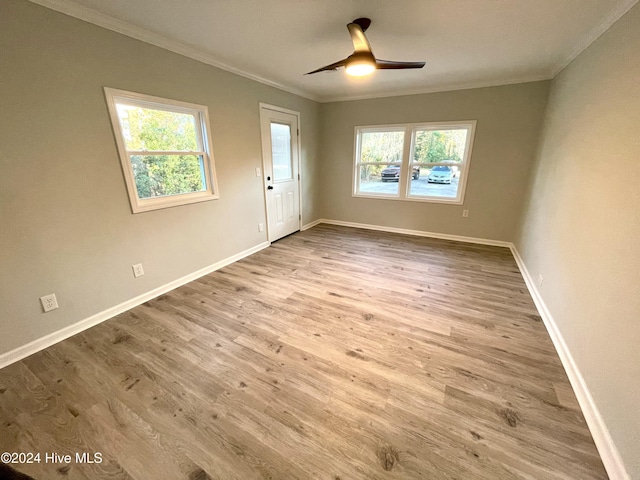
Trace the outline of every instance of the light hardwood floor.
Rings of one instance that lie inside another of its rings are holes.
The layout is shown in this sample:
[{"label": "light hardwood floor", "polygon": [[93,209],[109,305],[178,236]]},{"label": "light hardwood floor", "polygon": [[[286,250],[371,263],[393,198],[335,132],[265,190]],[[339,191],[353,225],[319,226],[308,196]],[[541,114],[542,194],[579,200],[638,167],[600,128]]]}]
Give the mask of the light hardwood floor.
[{"label": "light hardwood floor", "polygon": [[44,452],[102,452],[104,463],[90,465],[32,464],[17,467],[38,479],[327,479],[602,479],[607,477],[566,376],[510,252],[502,248],[322,225],[283,239],[267,249],[173,291],[0,371],[0,451]]}]

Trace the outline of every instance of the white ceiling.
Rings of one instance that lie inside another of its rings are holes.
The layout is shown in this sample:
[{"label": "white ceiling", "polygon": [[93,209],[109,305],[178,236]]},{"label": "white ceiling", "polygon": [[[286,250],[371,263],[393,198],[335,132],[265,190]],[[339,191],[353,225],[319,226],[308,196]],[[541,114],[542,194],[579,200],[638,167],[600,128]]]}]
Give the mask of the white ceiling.
[{"label": "white ceiling", "polygon": [[[31,1],[196,59],[315,100],[326,101],[439,91],[530,81],[551,78],[639,0],[223,0],[31,0]],[[346,24],[356,18],[365,16],[373,20],[367,34],[376,57],[389,60],[426,61],[427,65],[422,70],[378,71],[362,80],[346,76],[343,69],[306,76],[304,73],[344,58],[353,51]]]}]

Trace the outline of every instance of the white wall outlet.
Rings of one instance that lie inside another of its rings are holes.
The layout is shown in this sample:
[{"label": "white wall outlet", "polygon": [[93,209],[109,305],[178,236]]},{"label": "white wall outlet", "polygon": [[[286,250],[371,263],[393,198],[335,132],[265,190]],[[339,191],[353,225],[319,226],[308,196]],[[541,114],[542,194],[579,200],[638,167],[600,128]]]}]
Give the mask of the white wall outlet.
[{"label": "white wall outlet", "polygon": [[39,298],[42,305],[43,309],[45,313],[56,309],[60,307],[59,306],[57,302],[57,299],[55,294],[51,294]]},{"label": "white wall outlet", "polygon": [[132,266],[134,277],[137,278],[145,275],[144,270],[142,264],[136,264]]},{"label": "white wall outlet", "polygon": [[261,169],[258,167],[257,166],[255,170],[256,174],[256,177],[260,177],[261,175]]},{"label": "white wall outlet", "polygon": [[263,223],[259,223],[258,226],[258,230],[259,232],[263,232],[264,230],[264,225]]},{"label": "white wall outlet", "polygon": [[462,217],[467,218],[469,215],[469,211],[468,209],[464,209],[462,213]]},{"label": "white wall outlet", "polygon": [[544,279],[542,275],[540,273],[538,276],[538,286],[541,287],[543,285]]}]

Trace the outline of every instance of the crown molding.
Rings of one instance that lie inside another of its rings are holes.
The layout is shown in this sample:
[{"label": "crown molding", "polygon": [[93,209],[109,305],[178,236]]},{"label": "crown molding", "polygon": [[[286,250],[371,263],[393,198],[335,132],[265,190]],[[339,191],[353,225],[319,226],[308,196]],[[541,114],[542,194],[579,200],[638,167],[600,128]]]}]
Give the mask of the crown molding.
[{"label": "crown molding", "polygon": [[550,75],[554,78],[576,58],[588,47],[603,34],[618,20],[632,8],[639,0],[621,0],[604,18],[577,42],[571,51],[552,67]]},{"label": "crown molding", "polygon": [[87,7],[82,6],[67,0],[28,0],[31,2],[50,9],[87,22],[175,53],[266,85],[315,101],[320,101],[317,97],[309,93],[237,68],[221,62],[213,55],[189,45],[142,28]]},{"label": "crown molding", "polygon": [[640,0],[621,0],[613,10],[576,43],[575,47],[555,65],[551,66],[546,74],[528,75],[493,81],[474,82],[452,85],[431,86],[422,88],[412,88],[376,93],[357,95],[327,95],[315,94],[236,68],[218,60],[214,55],[192,46],[139,27],[87,7],[81,6],[70,0],[28,0],[33,3],[144,42],[271,87],[321,103],[372,99],[473,89],[549,80],[554,78],[581,53],[635,5]]}]

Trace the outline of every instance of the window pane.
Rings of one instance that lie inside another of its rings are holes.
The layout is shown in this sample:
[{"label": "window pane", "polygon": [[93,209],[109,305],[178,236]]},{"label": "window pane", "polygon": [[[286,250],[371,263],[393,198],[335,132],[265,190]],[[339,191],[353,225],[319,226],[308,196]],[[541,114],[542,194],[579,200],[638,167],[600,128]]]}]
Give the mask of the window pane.
[{"label": "window pane", "polygon": [[116,108],[127,150],[140,151],[200,151],[196,134],[196,120],[194,115],[147,108],[137,107],[124,104],[117,104]]},{"label": "window pane", "polygon": [[292,179],[292,166],[291,143],[291,129],[290,125],[271,122],[271,129],[272,161],[273,167],[273,177],[275,182]]},{"label": "window pane", "polygon": [[398,195],[400,169],[400,165],[390,165],[382,164],[380,165],[361,165],[359,168],[359,176],[358,193],[388,195]]},{"label": "window pane", "polygon": [[[458,197],[459,182],[461,171],[461,164],[465,157],[468,128],[452,128],[448,129],[418,129],[414,130],[413,161],[412,168],[413,178],[410,184],[409,195],[423,197],[437,197],[449,199],[454,199]],[[448,164],[430,167],[428,163],[443,163]]]},{"label": "window pane", "polygon": [[461,129],[431,130],[415,130],[413,161],[421,163],[434,163],[443,162],[458,163],[463,161],[466,146],[467,128]]},{"label": "window pane", "polygon": [[206,190],[206,185],[203,156],[195,155],[172,155],[150,156],[132,155],[130,159],[135,181],[138,197],[142,199],[197,192]]},{"label": "window pane", "polygon": [[360,157],[360,162],[367,162],[392,163],[402,161],[404,137],[404,131],[391,131],[387,132],[365,132],[361,133]]},{"label": "window pane", "polygon": [[413,164],[412,169],[412,179],[411,181],[409,195],[414,196],[428,196],[449,198],[453,199],[457,197],[458,193],[460,174],[460,169],[457,165],[443,166],[435,166],[431,168],[424,166]]}]

